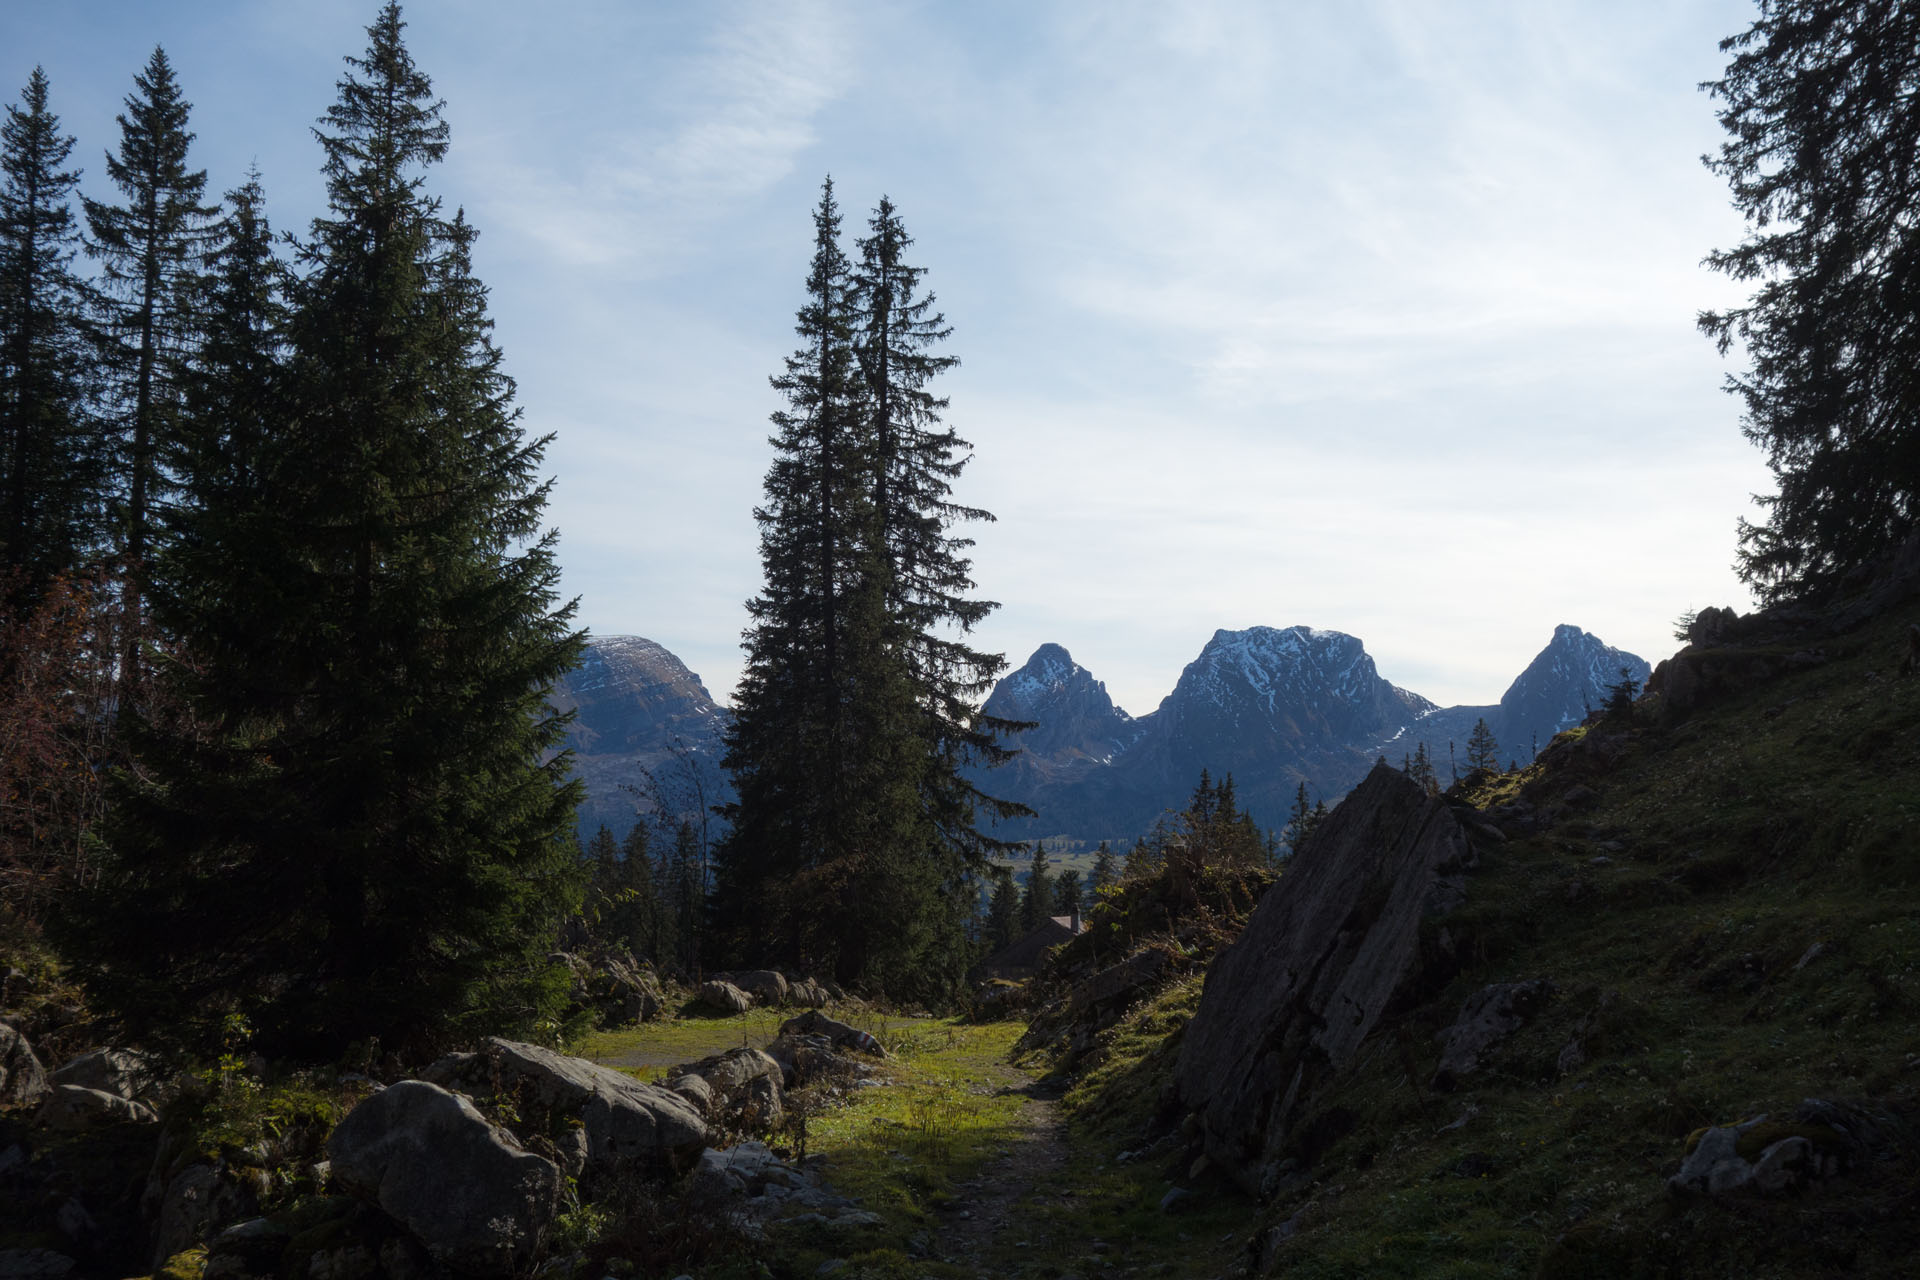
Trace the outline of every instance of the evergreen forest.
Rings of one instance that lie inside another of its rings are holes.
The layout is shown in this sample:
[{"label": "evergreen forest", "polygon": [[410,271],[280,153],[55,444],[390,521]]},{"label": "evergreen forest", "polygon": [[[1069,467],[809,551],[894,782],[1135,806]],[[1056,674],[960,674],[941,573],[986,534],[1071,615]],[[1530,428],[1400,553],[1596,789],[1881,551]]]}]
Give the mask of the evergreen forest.
[{"label": "evergreen forest", "polygon": [[1131,840],[1005,839],[1000,825],[1037,816],[994,784],[1038,723],[986,710],[1010,663],[980,638],[1000,605],[976,575],[974,451],[947,396],[962,345],[903,208],[825,177],[806,212],[808,256],[791,264],[792,348],[767,374],[764,475],[750,523],[759,557],[714,795],[699,768],[626,780],[639,821],[586,835],[561,686],[592,642],[565,591],[541,406],[522,405],[474,254],[483,230],[438,193],[456,122],[386,0],[312,127],[325,208],[301,228],[275,224],[267,176],[197,167],[191,92],[162,47],[134,72],[99,170],[62,123],[58,86],[36,67],[0,120],[0,1276],[149,1275],[173,1280],[772,1277],[1904,1275],[1920,1242],[1920,1038],[1920,392],[1920,2],[1764,0],[1707,86],[1726,139],[1705,166],[1727,185],[1746,232],[1705,260],[1747,296],[1696,318],[1774,482],[1731,548],[1756,610],[1689,609],[1650,680],[1623,666],[1585,716],[1523,763],[1494,707],[1438,750],[1391,744],[1344,800],[1282,773],[1286,813],[1249,813],[1247,769],[1204,768]]}]

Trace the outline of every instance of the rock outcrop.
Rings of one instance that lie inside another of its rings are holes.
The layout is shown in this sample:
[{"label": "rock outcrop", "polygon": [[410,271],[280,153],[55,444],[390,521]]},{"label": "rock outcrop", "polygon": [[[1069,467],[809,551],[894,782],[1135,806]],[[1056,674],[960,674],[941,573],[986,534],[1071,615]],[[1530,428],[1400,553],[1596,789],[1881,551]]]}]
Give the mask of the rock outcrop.
[{"label": "rock outcrop", "polygon": [[0,1022],[0,1109],[37,1107],[49,1092],[49,1085],[44,1068],[25,1036],[7,1023]]},{"label": "rock outcrop", "polygon": [[558,1211],[561,1174],[552,1161],[520,1149],[509,1134],[491,1125],[466,1099],[422,1080],[398,1082],[361,1103],[342,1121],[328,1141],[332,1180],[405,1227],[436,1259],[455,1270],[478,1277],[504,1277],[526,1273]]},{"label": "rock outcrop", "polygon": [[483,1053],[465,1061],[444,1060],[429,1072],[469,1087],[487,1088],[496,1080],[500,1089],[514,1094],[523,1117],[550,1116],[558,1123],[577,1119],[586,1144],[585,1169],[591,1175],[653,1174],[687,1168],[707,1142],[706,1123],[684,1097],[659,1085],[642,1083],[621,1072],[537,1046],[494,1037],[487,1039]]},{"label": "rock outcrop", "polygon": [[711,979],[701,984],[694,995],[696,1003],[725,1014],[745,1013],[753,1007],[752,997],[732,983],[718,979]]},{"label": "rock outcrop", "polygon": [[1197,1118],[1206,1155],[1254,1195],[1271,1194],[1283,1159],[1313,1154],[1303,1149],[1302,1123],[1311,1117],[1320,1087],[1347,1063],[1405,983],[1423,968],[1423,924],[1465,899],[1464,875],[1477,861],[1472,845],[1446,805],[1388,766],[1378,766],[1332,813],[1257,907],[1238,942],[1216,959],[1183,1042],[1175,1075],[1179,1099]]},{"label": "rock outcrop", "polygon": [[1488,1050],[1528,1023],[1555,993],[1554,983],[1543,978],[1518,982],[1489,985],[1468,999],[1455,1022],[1441,1034],[1441,1057],[1432,1083],[1439,1089],[1452,1089],[1459,1079],[1479,1069]]}]

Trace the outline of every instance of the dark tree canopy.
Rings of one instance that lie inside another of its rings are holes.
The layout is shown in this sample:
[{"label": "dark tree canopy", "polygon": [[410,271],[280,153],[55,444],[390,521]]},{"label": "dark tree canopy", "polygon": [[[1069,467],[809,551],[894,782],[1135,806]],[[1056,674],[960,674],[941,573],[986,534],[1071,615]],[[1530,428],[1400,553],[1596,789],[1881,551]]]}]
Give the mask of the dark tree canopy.
[{"label": "dark tree canopy", "polygon": [[101,263],[104,368],[114,453],[115,533],[122,578],[120,670],[123,691],[136,690],[144,664],[140,651],[153,540],[172,477],[167,460],[177,446],[184,385],[197,327],[198,282],[204,253],[216,231],[210,223],[217,210],[202,205],[206,172],[188,168],[188,110],[164,50],[156,47],[117,119],[122,133],[118,153],[106,156],[106,173],[120,194],[120,203],[84,200],[91,252]]},{"label": "dark tree canopy", "polygon": [[398,6],[386,6],[323,124],[330,210],[312,226],[278,361],[271,278],[250,196],[235,201],[214,293],[226,299],[225,348],[210,345],[203,392],[228,415],[205,431],[245,442],[237,469],[195,464],[191,502],[209,513],[181,531],[190,551],[166,589],[166,618],[184,653],[159,673],[191,715],[136,725],[137,771],[122,779],[107,836],[111,854],[85,946],[104,998],[148,1030],[186,1036],[231,1012],[248,1017],[272,1050],[327,1053],[359,1039],[422,1049],[487,1027],[535,1031],[554,1014],[563,979],[546,957],[557,925],[575,911],[581,870],[569,833],[578,792],[544,690],[575,662],[583,641],[555,596],[554,534],[543,529],[542,439],[524,436],[471,261],[472,228],[423,192],[423,171],[447,149],[441,108],[402,44]]},{"label": "dark tree canopy", "polygon": [[1721,44],[1732,57],[1723,78],[1708,85],[1728,136],[1708,165],[1727,180],[1750,229],[1741,245],[1709,255],[1712,267],[1755,288],[1748,304],[1699,318],[1724,352],[1738,342],[1751,362],[1728,386],[1743,402],[1745,434],[1766,450],[1778,490],[1759,499],[1768,513],[1763,524],[1742,523],[1739,569],[1767,601],[1821,591],[1873,560],[1913,529],[1920,492],[1920,170],[1920,6],[1904,0],[1762,0],[1755,25]]},{"label": "dark tree canopy", "polygon": [[29,604],[53,578],[72,573],[98,549],[103,531],[105,448],[88,406],[92,378],[91,287],[73,270],[80,239],[70,199],[80,174],[67,166],[75,140],[61,133],[59,118],[51,111],[48,77],[36,66],[17,105],[8,104],[0,128],[0,570]]}]

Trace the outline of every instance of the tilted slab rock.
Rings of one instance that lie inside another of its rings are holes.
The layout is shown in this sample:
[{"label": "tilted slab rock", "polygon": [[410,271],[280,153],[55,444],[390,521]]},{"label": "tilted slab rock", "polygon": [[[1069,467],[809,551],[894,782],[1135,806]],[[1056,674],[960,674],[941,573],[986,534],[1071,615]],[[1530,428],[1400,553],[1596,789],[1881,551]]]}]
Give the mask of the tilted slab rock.
[{"label": "tilted slab rock", "polygon": [[484,1278],[524,1274],[558,1211],[561,1174],[551,1161],[520,1149],[509,1134],[489,1123],[468,1100],[422,1080],[402,1081],[363,1101],[335,1128],[327,1143],[333,1182],[376,1205],[420,1241],[434,1258],[457,1271]]},{"label": "tilted slab rock", "polygon": [[1428,796],[1402,774],[1382,763],[1336,807],[1259,903],[1237,943],[1220,954],[1208,973],[1198,1010],[1185,1032],[1175,1076],[1180,1101],[1199,1116],[1205,1152],[1253,1195],[1268,1195],[1300,1122],[1307,1118],[1320,1087],[1351,1059],[1404,982],[1419,970],[1421,922],[1458,905],[1465,897],[1464,874],[1477,860],[1465,833],[1441,800]]}]

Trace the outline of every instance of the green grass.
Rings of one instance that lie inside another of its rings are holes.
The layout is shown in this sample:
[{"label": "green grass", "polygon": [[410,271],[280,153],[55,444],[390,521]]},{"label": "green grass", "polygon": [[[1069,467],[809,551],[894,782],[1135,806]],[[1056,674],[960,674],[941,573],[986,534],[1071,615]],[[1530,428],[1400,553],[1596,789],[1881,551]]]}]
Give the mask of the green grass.
[{"label": "green grass", "polygon": [[778,1035],[778,1025],[800,1012],[794,1009],[756,1008],[746,1013],[721,1017],[684,1013],[612,1031],[592,1031],[566,1051],[652,1081],[674,1066],[689,1063],[744,1045],[763,1047]]}]

